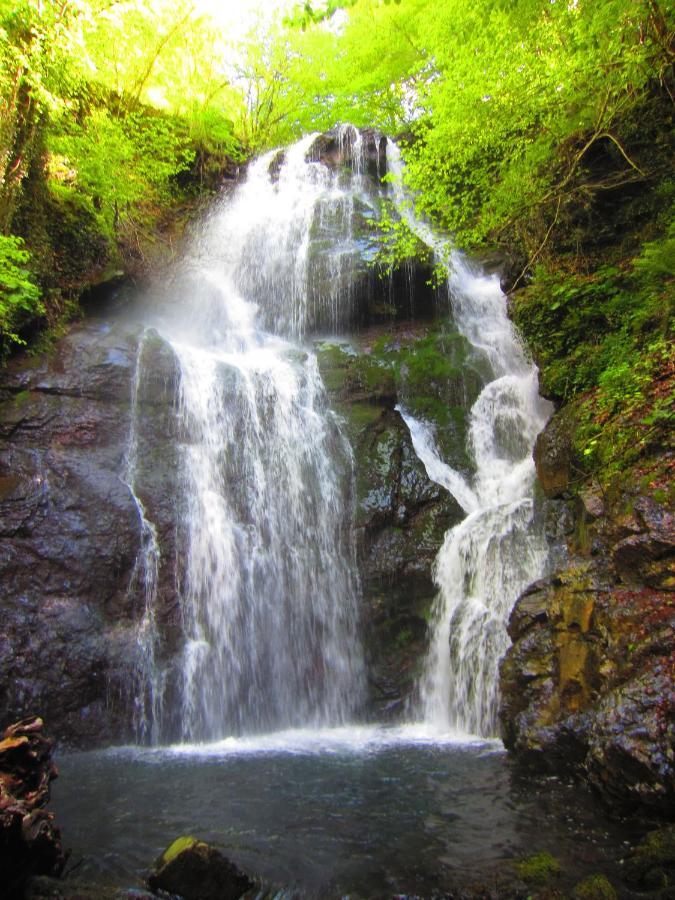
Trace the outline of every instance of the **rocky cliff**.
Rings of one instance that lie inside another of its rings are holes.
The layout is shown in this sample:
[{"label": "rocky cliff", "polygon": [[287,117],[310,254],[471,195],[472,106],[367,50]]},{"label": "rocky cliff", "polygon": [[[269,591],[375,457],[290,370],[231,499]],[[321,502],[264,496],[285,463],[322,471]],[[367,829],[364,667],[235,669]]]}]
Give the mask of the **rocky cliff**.
[{"label": "rocky cliff", "polygon": [[505,744],[522,763],[553,772],[572,771],[588,781],[613,808],[624,811],[645,808],[668,816],[675,808],[675,529],[665,490],[673,466],[667,455],[659,467],[660,474],[638,480],[637,469],[610,489],[588,479],[574,486],[570,477],[574,468],[565,411],[553,418],[539,439],[535,452],[541,483],[551,499],[549,512],[551,540],[557,547],[557,564],[548,578],[531,586],[518,601],[511,616],[509,630],[513,644],[501,666],[502,707],[501,718]]},{"label": "rocky cliff", "polygon": [[[0,652],[3,717],[9,722],[36,709],[43,710],[53,734],[71,744],[92,745],[125,740],[132,736],[134,679],[138,666],[138,627],[144,611],[143,584],[137,567],[144,548],[140,512],[129,482],[127,459],[134,420],[138,436],[134,490],[158,532],[161,554],[158,589],[161,653],[169,659],[180,644],[180,493],[177,489],[175,394],[177,374],[170,347],[154,332],[113,320],[91,321],[75,328],[46,355],[14,361],[0,377],[0,571],[4,587]],[[319,342],[317,352],[327,388],[354,448],[356,487],[356,521],[371,671],[372,713],[402,714],[426,640],[426,619],[435,590],[430,570],[446,529],[461,519],[461,512],[448,493],[429,480],[413,450],[408,430],[395,405],[402,398],[394,373],[368,345],[378,334],[413,351],[417,341],[427,340],[431,325],[405,331],[372,330],[354,346]],[[140,358],[144,377],[135,381]]]},{"label": "rocky cliff", "polygon": [[[142,613],[142,599],[133,575],[141,540],[139,512],[125,479],[125,456],[129,442],[132,389],[141,330],[96,322],[76,328],[47,354],[39,358],[18,360],[2,373],[0,392],[0,570],[3,586],[0,668],[2,719],[8,722],[34,710],[42,711],[54,736],[80,744],[101,744],[130,736],[126,692],[136,653],[136,625]],[[155,377],[144,383],[140,407],[147,420],[154,478],[167,478],[171,455],[163,452],[173,397],[171,378],[159,348]],[[162,599],[167,621],[176,621],[177,599],[168,561],[162,568]],[[164,500],[158,492],[152,507],[162,530],[172,531],[171,492]]]}]

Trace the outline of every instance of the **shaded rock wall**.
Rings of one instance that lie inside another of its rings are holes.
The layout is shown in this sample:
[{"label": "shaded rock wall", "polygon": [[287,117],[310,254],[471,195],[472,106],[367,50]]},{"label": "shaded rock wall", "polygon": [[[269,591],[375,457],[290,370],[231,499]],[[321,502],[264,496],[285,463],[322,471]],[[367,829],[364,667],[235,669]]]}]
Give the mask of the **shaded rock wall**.
[{"label": "shaded rock wall", "polygon": [[557,417],[540,438],[536,455],[542,483],[554,500],[550,518],[564,538],[566,554],[549,577],[529,588],[516,604],[508,627],[513,644],[501,666],[501,720],[505,745],[523,762],[549,771],[571,770],[590,782],[612,806],[624,809],[643,807],[668,815],[675,810],[675,539],[672,512],[637,484],[604,496],[598,487],[587,485],[574,498],[569,487],[569,458],[566,451],[565,426]]},{"label": "shaded rock wall", "polygon": [[[78,744],[106,743],[129,736],[128,689],[136,664],[136,624],[142,613],[142,593],[132,578],[140,543],[139,512],[124,477],[139,329],[93,323],[74,330],[46,356],[16,361],[0,375],[0,577],[3,586],[0,652],[0,711],[4,723],[38,710],[46,717],[52,734]],[[144,412],[146,441],[153,444],[151,467],[158,481],[167,473],[156,461],[165,441],[172,403],[171,373],[162,368],[159,353],[154,377],[144,384],[140,407]],[[153,514],[167,536],[173,533],[172,492],[153,492]],[[177,595],[171,565],[164,565],[162,575],[163,609],[176,610]]]},{"label": "shaded rock wall", "polygon": [[[155,651],[166,674],[165,709],[170,709],[177,671],[171,667],[183,644],[180,602],[183,553],[181,477],[178,464],[182,440],[174,405],[178,371],[170,348],[158,335],[113,318],[76,327],[48,353],[35,358],[16,359],[0,375],[0,576],[2,583],[0,658],[0,720],[6,723],[40,710],[56,738],[83,747],[132,739],[142,714],[142,665],[138,636],[145,605],[142,565],[143,539],[140,503],[156,529],[161,552],[156,617],[159,639]],[[331,398],[344,420],[356,455],[356,519],[365,601],[366,632],[372,677],[371,715],[402,713],[424,648],[427,615],[435,592],[430,569],[446,530],[460,513],[447,494],[429,481],[414,453],[405,424],[394,408],[401,389],[390,373],[370,365],[365,382],[353,365],[355,357],[340,354],[323,368]],[[364,154],[360,162],[372,185],[354,220],[361,247],[351,267],[346,329],[352,332],[374,326],[384,331],[410,316],[431,323],[439,313],[437,292],[429,286],[430,268],[411,261],[385,278],[368,264],[374,250],[372,220],[381,199],[380,179],[386,170],[384,138],[372,131],[362,133]],[[350,176],[356,133],[335,131],[318,137],[309,156]],[[320,227],[312,239],[314,281],[321,290],[322,258],[331,252],[328,237]],[[436,408],[445,409],[446,392],[456,383],[463,352],[458,345],[455,363],[434,388]],[[455,397],[455,417],[443,424],[450,440],[464,441],[459,398]],[[133,433],[135,466],[132,478],[127,459]],[[427,378],[417,371],[416,392],[423,395]],[[135,383],[140,358],[143,377]]]}]

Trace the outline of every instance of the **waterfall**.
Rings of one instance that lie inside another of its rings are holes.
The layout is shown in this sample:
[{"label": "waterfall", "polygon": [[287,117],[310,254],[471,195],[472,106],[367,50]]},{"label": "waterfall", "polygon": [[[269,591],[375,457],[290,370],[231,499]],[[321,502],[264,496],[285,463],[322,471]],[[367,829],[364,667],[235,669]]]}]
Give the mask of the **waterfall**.
[{"label": "waterfall", "polygon": [[[195,742],[287,728],[339,725],[353,718],[363,702],[365,678],[358,619],[360,595],[352,521],[353,469],[351,450],[327,404],[315,356],[301,340],[319,327],[335,328],[350,314],[348,285],[360,257],[353,234],[353,212],[363,187],[362,138],[354,128],[337,133],[342,154],[351,159],[353,175],[343,167],[331,169],[312,159],[315,134],[282,151],[267,154],[252,164],[245,181],[213,211],[192,243],[174,280],[173,300],[165,300],[156,328],[172,347],[179,371],[176,406],[182,517],[180,584],[183,650],[171,691],[173,709],[141,702],[146,719],[154,714],[160,721],[142,723],[143,738]],[[151,560],[147,565],[146,618],[150,624],[158,587]],[[156,535],[138,502],[149,549]],[[313,255],[325,235],[326,251]],[[154,654],[148,654],[144,669],[152,669]]]},{"label": "waterfall", "polygon": [[[173,427],[177,435],[176,507],[179,511],[176,584],[180,600],[179,662],[166,662],[156,615],[161,593],[161,546],[138,484],[138,396],[143,374],[143,340],[140,344],[132,396],[132,428],[124,476],[138,508],[142,544],[131,587],[144,593],[145,603],[138,630],[136,728],[139,741],[207,741],[290,728],[336,726],[353,720],[365,698],[365,668],[359,630],[360,595],[353,524],[354,484],[352,451],[327,403],[315,356],[304,340],[315,333],[344,331],[355,319],[356,283],[367,274],[368,247],[360,223],[377,217],[378,187],[373,190],[363,134],[345,125],[328,145],[323,136],[310,135],[287,149],[266,154],[251,165],[245,181],[213,209],[190,245],[153,323],[170,348],[178,372]],[[518,593],[543,571],[547,548],[534,520],[532,446],[550,411],[537,393],[537,375],[509,321],[497,279],[480,274],[415,215],[401,184],[402,163],[393,143],[386,149],[394,199],[401,216],[447,267],[449,300],[456,326],[472,348],[474,366],[485,374],[484,386],[469,413],[469,452],[475,468],[470,476],[440,458],[432,427],[399,408],[427,474],[454,495],[467,517],[446,535],[433,572],[438,587],[429,651],[418,687],[418,716],[437,730],[495,734],[498,662],[507,647],[506,620]],[[319,160],[321,152],[339,162],[329,167]]]},{"label": "waterfall", "polygon": [[431,429],[402,410],[415,448],[430,477],[451,492],[468,516],[448,532],[435,563],[434,578],[439,590],[432,613],[430,646],[419,685],[419,713],[425,722],[441,730],[450,728],[487,737],[496,734],[498,701],[498,664],[508,647],[507,618],[520,592],[543,573],[547,557],[546,542],[534,519],[533,496],[535,473],[532,455],[533,444],[551,412],[551,405],[538,396],[537,368],[529,360],[510,321],[497,277],[474,271],[469,263],[416,216],[402,186],[402,162],[397,146],[388,141],[387,156],[396,205],[407,224],[446,267],[449,299],[455,323],[472,348],[475,358],[490,373],[469,414],[469,450],[476,468],[471,483],[439,458]]},{"label": "waterfall", "polygon": [[128,590],[130,594],[138,591],[144,598],[143,613],[136,631],[136,650],[135,683],[132,689],[135,700],[133,714],[133,730],[141,742],[157,743],[159,737],[159,724],[162,719],[162,711],[165,682],[165,672],[157,663],[157,650],[159,638],[155,612],[157,602],[158,580],[161,553],[156,526],[148,517],[143,503],[137,492],[139,444],[139,396],[141,385],[143,355],[146,343],[145,331],[138,345],[131,388],[130,431],[125,461],[124,480],[128,487],[137,510],[140,527],[140,548],[133,570]]}]

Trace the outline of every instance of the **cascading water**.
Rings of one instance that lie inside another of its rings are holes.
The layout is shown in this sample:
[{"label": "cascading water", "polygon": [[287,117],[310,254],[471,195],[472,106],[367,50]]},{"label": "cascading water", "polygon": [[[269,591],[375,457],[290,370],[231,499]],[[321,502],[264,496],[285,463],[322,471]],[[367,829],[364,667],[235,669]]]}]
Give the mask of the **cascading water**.
[{"label": "cascading water", "polygon": [[[354,175],[344,188],[345,175],[306,158],[316,136],[310,136],[279,155],[269,154],[253,164],[244,183],[209,219],[185,259],[176,282],[178,298],[157,328],[173,348],[179,371],[177,414],[184,513],[185,572],[180,573],[184,646],[173,711],[161,708],[153,697],[139,703],[143,710],[167,719],[144,726],[145,736],[200,741],[285,728],[342,724],[356,713],[363,698],[364,668],[357,624],[359,590],[351,516],[352,473],[351,450],[327,406],[315,356],[295,343],[319,323],[334,326],[350,310],[336,304],[341,284],[357,256],[352,237],[352,213],[360,182],[359,139],[342,131],[338,137],[351,145]],[[310,260],[310,234],[314,242],[329,222],[339,241],[323,259]],[[154,681],[144,677],[145,688],[152,693]],[[146,597],[149,621],[154,599]]]},{"label": "cascading water", "polygon": [[434,575],[439,591],[433,611],[431,642],[419,687],[419,711],[424,721],[442,730],[450,728],[484,736],[495,735],[498,704],[498,664],[509,645],[505,624],[515,601],[524,588],[542,574],[548,556],[545,541],[534,520],[533,493],[535,473],[531,450],[552,409],[538,394],[537,368],[529,361],[507,315],[505,299],[496,277],[475,273],[465,259],[416,217],[402,187],[402,164],[398,148],[389,141],[386,151],[398,209],[411,228],[447,267],[449,295],[455,324],[470,344],[479,363],[489,371],[488,380],[469,413],[469,447],[476,469],[471,483],[439,459],[430,429],[402,410],[416,450],[431,479],[449,489],[468,516],[448,532],[436,560]]},{"label": "cascading water", "polygon": [[[364,249],[354,227],[355,213],[372,215],[361,134],[348,126],[337,133],[338,151],[352,161],[349,173],[311,160],[318,136],[312,134],[286,150],[267,154],[251,166],[246,181],[212,214],[194,241],[176,279],[176,301],[157,326],[173,350],[179,371],[177,412],[183,515],[184,568],[179,574],[184,642],[180,673],[167,673],[157,661],[156,601],[159,553],[156,530],[138,499],[144,546],[135,576],[145,584],[146,602],[138,637],[144,661],[138,671],[137,732],[142,740],[207,740],[293,727],[337,725],[350,721],[364,697],[364,666],[358,627],[359,589],[351,518],[352,453],[327,405],[315,357],[298,343],[318,329],[337,332],[353,317],[355,272],[364,266]],[[397,148],[389,142],[387,154],[396,204],[409,225],[447,264],[450,298],[457,328],[468,341],[487,382],[470,411],[469,441],[476,472],[471,480],[439,459],[430,427],[401,410],[429,477],[451,491],[468,517],[447,535],[434,567],[439,590],[430,649],[419,688],[422,719],[440,730],[453,729],[488,736],[495,733],[498,661],[507,647],[505,620],[519,592],[543,570],[546,547],[533,525],[531,447],[548,414],[548,405],[538,397],[536,371],[528,361],[509,322],[497,279],[478,275],[426,225],[415,218],[401,185],[401,162]],[[138,439],[131,437],[126,479],[135,494],[134,450]],[[136,379],[142,377],[142,346]]]},{"label": "cascading water", "polygon": [[158,728],[162,718],[162,708],[164,689],[164,673],[156,658],[158,635],[155,613],[161,552],[156,527],[147,517],[145,506],[136,491],[139,431],[138,426],[139,397],[143,355],[146,341],[145,333],[139,342],[135,363],[131,397],[131,427],[125,461],[124,481],[129,488],[139,517],[141,546],[133,569],[128,592],[140,591],[144,599],[144,610],[136,632],[137,642],[137,660],[135,668],[136,682],[132,689],[135,699],[133,719],[135,734],[144,742],[156,743],[159,737]]}]

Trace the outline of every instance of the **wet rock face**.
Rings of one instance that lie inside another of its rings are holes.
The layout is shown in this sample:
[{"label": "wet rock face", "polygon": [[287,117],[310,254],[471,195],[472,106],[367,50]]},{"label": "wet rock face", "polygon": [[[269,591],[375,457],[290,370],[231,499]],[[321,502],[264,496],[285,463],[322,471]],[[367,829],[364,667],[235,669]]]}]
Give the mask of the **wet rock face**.
[{"label": "wet rock face", "polygon": [[[356,128],[350,127],[346,129],[335,129],[318,136],[309,150],[308,158],[314,161],[318,161],[330,167],[346,164],[350,165],[354,162],[357,133]],[[373,129],[364,129],[360,131],[361,141],[360,151],[363,155],[365,170],[373,179],[378,180],[386,173],[386,137]]]},{"label": "wet rock face", "polygon": [[556,497],[562,495],[567,489],[570,481],[573,465],[572,435],[574,426],[574,422],[569,410],[565,410],[561,413],[553,417],[546,428],[539,435],[535,443],[533,454],[537,470],[537,474],[540,485],[548,497]]},{"label": "wet rock face", "polygon": [[57,777],[57,771],[51,759],[52,742],[43,734],[43,723],[41,719],[33,717],[9,726],[0,737],[0,882],[3,897],[16,898],[23,896],[23,887],[29,877],[37,875],[60,876],[68,855],[63,851],[59,828],[54,824],[52,815],[44,809],[49,801],[51,781]]},{"label": "wet rock face", "polygon": [[361,580],[364,597],[364,637],[368,661],[371,713],[378,721],[404,716],[427,647],[429,611],[437,592],[432,575],[433,564],[447,530],[462,519],[464,514],[448,492],[430,480],[413,448],[408,428],[395,407],[399,397],[390,371],[372,365],[364,376],[364,357],[352,347],[323,344],[318,349],[319,366],[336,412],[340,415],[353,449],[356,480],[355,517]]},{"label": "wet rock face", "polygon": [[366,618],[365,639],[369,662],[370,683],[377,718],[404,714],[406,702],[414,686],[426,648],[429,612],[437,590],[432,578],[432,567],[446,531],[463,516],[447,491],[429,480],[421,463],[414,452],[408,430],[399,413],[386,409],[357,439],[354,446],[357,465],[357,533]]},{"label": "wet rock face", "polygon": [[[3,585],[0,638],[0,718],[6,723],[38,709],[47,716],[51,734],[72,744],[100,744],[129,734],[128,706],[121,700],[134,665],[135,626],[142,611],[142,598],[130,579],[139,549],[140,527],[138,510],[124,477],[139,329],[93,323],[74,330],[48,356],[16,362],[0,374],[0,579]],[[148,419],[149,441],[161,447],[173,396],[171,371],[161,364],[161,349],[155,349],[156,374],[145,383],[139,409]],[[169,509],[155,511],[167,532],[171,531]],[[173,580],[166,576],[167,607],[176,599]],[[154,462],[155,480],[162,477],[163,467]]]},{"label": "wet rock face", "polygon": [[[376,265],[376,256],[382,248],[375,225],[380,218],[388,187],[383,179],[387,171],[386,138],[372,129],[357,130],[350,125],[317,135],[306,153],[306,160],[327,167],[337,184],[346,187],[356,171],[361,178],[361,189],[352,196],[348,206],[339,208],[333,196],[326,196],[316,206],[310,233],[308,264],[311,275],[307,283],[305,326],[308,334],[353,333],[368,327],[410,318],[429,321],[438,314],[437,290],[432,285],[434,272],[431,260],[411,259],[393,269]],[[279,150],[271,159],[267,174],[273,182],[278,181],[286,156],[286,150]],[[353,248],[336,256],[335,248],[348,246]],[[263,292],[261,307],[266,303]]]},{"label": "wet rock face", "polygon": [[[157,529],[161,553],[156,617],[161,638],[160,661],[168,664],[166,699],[170,707],[173,672],[170,662],[178,659],[183,637],[179,610],[182,497],[179,469],[180,436],[175,401],[178,376],[172,350],[158,335],[135,326],[91,322],[73,329],[47,356],[15,362],[0,375],[0,576],[4,588],[0,612],[0,711],[5,724],[38,709],[47,717],[51,733],[66,744],[87,747],[134,739],[134,674],[139,668],[138,624],[143,616],[145,597],[137,566],[142,541],[140,512],[128,481]],[[448,493],[430,481],[413,450],[408,430],[395,406],[398,392],[389,372],[364,380],[351,364],[355,358],[338,350],[330,359],[319,353],[331,399],[352,443],[356,464],[356,523],[364,601],[364,627],[371,674],[371,714],[378,718],[403,714],[426,648],[428,611],[436,593],[430,570],[445,533],[463,515]],[[135,471],[131,479],[127,460],[134,416],[136,421]],[[142,378],[134,381],[139,362]]]},{"label": "wet rock face", "polygon": [[675,598],[673,581],[675,537],[672,514],[651,498],[632,492],[609,501],[591,489],[579,496],[574,513],[575,529],[568,537],[569,558],[552,576],[532,586],[517,602],[508,628],[514,644],[501,665],[501,720],[505,744],[520,760],[546,770],[572,769],[589,781],[613,807],[630,810],[641,806],[666,814],[675,808]]}]

